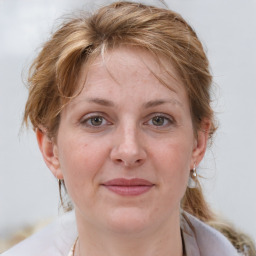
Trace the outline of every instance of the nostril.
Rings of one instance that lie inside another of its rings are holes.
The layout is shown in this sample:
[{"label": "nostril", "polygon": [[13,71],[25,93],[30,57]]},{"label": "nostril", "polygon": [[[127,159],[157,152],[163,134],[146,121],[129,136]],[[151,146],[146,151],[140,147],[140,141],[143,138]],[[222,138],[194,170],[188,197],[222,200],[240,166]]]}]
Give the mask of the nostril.
[{"label": "nostril", "polygon": [[122,159],[115,159],[115,162],[118,164],[125,165],[123,166],[130,167],[139,165],[143,163],[143,159],[138,159],[134,161],[126,161]]},{"label": "nostril", "polygon": [[111,151],[110,157],[112,161],[119,165],[123,165],[125,167],[133,167],[138,166],[144,163],[144,161],[146,158],[146,152],[140,147],[128,147],[127,144],[121,144],[123,145],[115,146]]}]

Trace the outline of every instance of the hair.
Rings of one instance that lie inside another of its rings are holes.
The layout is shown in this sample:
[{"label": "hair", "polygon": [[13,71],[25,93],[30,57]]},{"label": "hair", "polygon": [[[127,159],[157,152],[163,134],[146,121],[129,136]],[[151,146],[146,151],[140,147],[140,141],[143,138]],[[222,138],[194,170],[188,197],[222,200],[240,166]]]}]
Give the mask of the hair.
[{"label": "hair", "polygon": [[[28,81],[29,95],[25,108],[24,119],[25,125],[30,120],[34,129],[43,129],[50,138],[55,138],[58,131],[61,111],[66,104],[79,93],[77,82],[82,64],[92,62],[98,56],[122,46],[129,47],[139,47],[146,50],[158,60],[164,58],[174,66],[185,87],[189,100],[191,115],[195,133],[202,128],[204,120],[208,120],[210,124],[209,136],[210,140],[216,129],[213,110],[210,105],[211,101],[211,95],[212,76],[209,70],[208,60],[202,45],[195,32],[179,14],[168,9],[164,9],[133,2],[119,1],[103,7],[91,14],[82,14],[63,23],[60,27],[45,44],[30,68]],[[229,232],[235,239],[230,239],[223,224],[219,223],[217,218],[206,203],[199,182],[196,188],[187,188],[181,204],[181,208],[205,222],[210,224],[227,236],[238,250],[245,253],[245,247],[253,253],[253,245],[247,237],[241,235],[229,226]],[[64,181],[60,184],[65,186]]]}]

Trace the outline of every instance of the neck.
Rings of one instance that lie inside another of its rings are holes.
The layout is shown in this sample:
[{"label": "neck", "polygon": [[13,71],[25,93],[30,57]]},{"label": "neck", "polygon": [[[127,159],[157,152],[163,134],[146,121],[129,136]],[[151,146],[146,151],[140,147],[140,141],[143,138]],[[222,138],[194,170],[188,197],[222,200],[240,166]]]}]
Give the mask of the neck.
[{"label": "neck", "polygon": [[135,256],[174,256],[182,256],[182,242],[180,228],[179,215],[175,218],[171,218],[167,223],[163,223],[160,226],[134,233],[130,232],[125,234],[112,231],[105,231],[83,221],[83,226],[79,214],[76,214],[77,216],[79,239],[76,249],[76,255],[83,256],[89,255],[96,256],[104,255],[105,256],[128,256],[132,255]]}]

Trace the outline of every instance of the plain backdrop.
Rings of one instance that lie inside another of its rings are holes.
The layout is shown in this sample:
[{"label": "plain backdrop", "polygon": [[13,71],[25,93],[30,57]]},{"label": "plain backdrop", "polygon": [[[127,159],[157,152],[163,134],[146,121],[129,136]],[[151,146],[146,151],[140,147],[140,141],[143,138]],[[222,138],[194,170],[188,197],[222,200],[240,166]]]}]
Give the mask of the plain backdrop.
[{"label": "plain backdrop", "polygon": [[[202,181],[206,195],[213,208],[240,228],[256,238],[256,169],[255,165],[256,153],[256,6],[256,0],[168,0],[169,8],[181,13],[184,18],[194,27],[206,50],[209,58],[214,79],[213,106],[216,112],[219,126],[214,142],[198,171],[206,178]],[[27,91],[23,82],[26,78],[28,68],[43,42],[49,38],[49,34],[53,28],[54,21],[62,15],[82,7],[88,6],[88,2],[79,0],[0,0],[0,237],[4,237],[27,225],[33,224],[45,218],[57,216],[59,202],[57,182],[45,165],[36,144],[34,133],[30,130],[21,131],[22,114],[27,96]]]}]

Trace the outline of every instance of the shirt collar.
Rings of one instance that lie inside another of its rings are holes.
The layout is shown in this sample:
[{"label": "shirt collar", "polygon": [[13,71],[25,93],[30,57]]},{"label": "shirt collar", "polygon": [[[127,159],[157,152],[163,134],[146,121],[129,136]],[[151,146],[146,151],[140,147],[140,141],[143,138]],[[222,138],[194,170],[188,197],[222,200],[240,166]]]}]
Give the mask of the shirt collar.
[{"label": "shirt collar", "polygon": [[181,221],[180,219],[181,225],[181,229],[185,246],[186,256],[199,256],[201,255],[200,252],[198,244],[197,245],[196,235],[193,227],[185,213],[181,213]]}]

